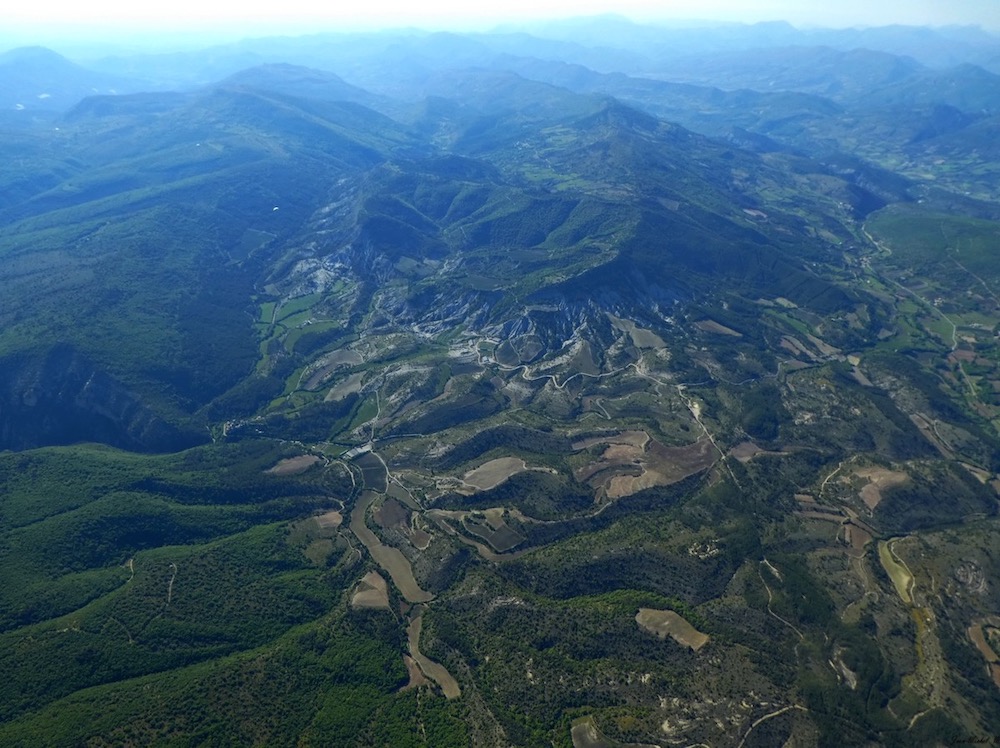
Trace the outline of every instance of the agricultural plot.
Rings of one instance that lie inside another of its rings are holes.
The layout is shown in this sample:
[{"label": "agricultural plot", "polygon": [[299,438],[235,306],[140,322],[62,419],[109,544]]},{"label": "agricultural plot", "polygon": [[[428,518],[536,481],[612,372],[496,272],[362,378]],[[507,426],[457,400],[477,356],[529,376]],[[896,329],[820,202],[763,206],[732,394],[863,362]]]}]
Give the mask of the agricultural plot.
[{"label": "agricultural plot", "polygon": [[744,441],[733,447],[727,454],[742,463],[747,463],[756,457],[761,455],[772,456],[787,456],[788,452],[773,451],[763,449],[752,441]]},{"label": "agricultural plot", "polygon": [[418,613],[411,620],[407,628],[408,643],[411,656],[425,676],[439,685],[446,698],[450,700],[459,698],[461,694],[461,689],[458,683],[445,667],[427,657],[420,651],[419,644],[423,623],[422,613]]},{"label": "agricultural plot", "polygon": [[315,521],[321,528],[328,529],[335,529],[339,528],[343,521],[343,516],[340,510],[331,510],[315,517]]},{"label": "agricultural plot", "polygon": [[366,574],[359,582],[351,598],[351,606],[356,609],[362,608],[383,609],[389,609],[388,587],[384,578],[374,570]]},{"label": "agricultural plot", "polygon": [[681,481],[712,466],[718,459],[718,451],[712,441],[706,437],[683,447],[669,447],[651,438],[644,432],[626,432],[620,437],[612,435],[578,442],[574,445],[608,444],[599,459],[576,470],[575,476],[578,481],[585,482],[596,490],[598,498],[616,500],[656,486],[668,486]]},{"label": "agricultural plot", "polygon": [[489,490],[499,485],[514,475],[529,469],[523,459],[508,457],[502,457],[487,462],[471,471],[462,476],[462,481],[480,491]]},{"label": "agricultural plot", "polygon": [[369,491],[364,491],[352,511],[350,529],[365,546],[373,558],[389,575],[397,589],[408,602],[415,603],[427,602],[434,598],[432,594],[421,589],[414,576],[410,562],[406,558],[398,549],[384,545],[365,523],[368,510],[378,497],[376,493]]},{"label": "agricultural plot", "polygon": [[613,325],[617,328],[628,334],[631,341],[637,348],[659,350],[667,348],[666,342],[658,335],[650,330],[639,327],[633,320],[623,319],[615,316],[609,313],[608,316],[611,320]]},{"label": "agricultural plot", "polygon": [[866,482],[860,491],[860,496],[865,505],[870,511],[874,511],[882,501],[884,491],[904,484],[910,479],[906,473],[877,467],[867,467],[854,469],[852,474]]},{"label": "agricultural plot", "polygon": [[526,540],[524,536],[512,528],[503,519],[504,509],[491,509],[481,513],[468,513],[461,520],[463,528],[472,535],[480,537],[499,553],[508,552]]},{"label": "agricultural plot", "polygon": [[369,451],[358,456],[354,459],[354,463],[360,467],[362,472],[364,485],[379,493],[384,493],[387,489],[388,485],[387,470],[385,464],[374,454]]},{"label": "agricultural plot", "polygon": [[741,333],[713,320],[701,320],[693,324],[696,328],[705,332],[737,338],[744,337]]},{"label": "agricultural plot", "polygon": [[320,359],[303,372],[300,382],[301,388],[311,392],[320,388],[338,369],[358,365],[364,362],[364,358],[357,351],[350,349],[342,349],[329,354]]},{"label": "agricultural plot", "polygon": [[652,744],[624,743],[610,740],[600,730],[593,716],[588,716],[574,720],[571,729],[571,737],[574,748],[658,748]]},{"label": "agricultural plot", "polygon": [[974,621],[968,630],[968,636],[982,656],[986,663],[987,669],[994,683],[1000,688],[1000,656],[995,648],[1000,641],[1000,618],[992,616],[979,621]]},{"label": "agricultural plot", "polygon": [[352,394],[355,394],[361,391],[362,382],[365,376],[364,372],[357,372],[350,375],[344,380],[333,386],[328,392],[324,399],[327,402],[335,402],[340,401]]},{"label": "agricultural plot", "polygon": [[696,629],[687,621],[674,611],[640,608],[635,617],[636,622],[642,629],[663,639],[669,636],[682,646],[688,647],[696,652],[709,642],[709,636]]},{"label": "agricultural plot", "polygon": [[283,476],[297,475],[306,471],[321,461],[321,458],[315,455],[303,455],[295,457],[283,459],[273,466],[264,472],[274,475]]},{"label": "agricultural plot", "polygon": [[912,589],[914,580],[912,575],[906,566],[900,562],[892,549],[892,541],[879,541],[878,546],[879,559],[883,567],[890,578],[901,600],[908,605],[913,604]]}]

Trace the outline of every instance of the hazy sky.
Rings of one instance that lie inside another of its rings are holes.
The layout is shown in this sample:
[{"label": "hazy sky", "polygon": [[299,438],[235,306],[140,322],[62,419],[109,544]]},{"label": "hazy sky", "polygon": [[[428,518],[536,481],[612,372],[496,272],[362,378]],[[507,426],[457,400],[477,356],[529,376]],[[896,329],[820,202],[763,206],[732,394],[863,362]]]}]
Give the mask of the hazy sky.
[{"label": "hazy sky", "polygon": [[0,0],[0,29],[56,34],[106,32],[139,26],[159,30],[185,30],[216,28],[237,32],[248,30],[329,30],[339,28],[417,26],[427,28],[485,28],[500,22],[518,19],[578,16],[615,12],[638,20],[681,19],[726,20],[744,22],[787,20],[798,26],[817,25],[838,27],[898,23],[919,25],[974,24],[1000,31],[1000,0],[615,0],[407,0],[363,0],[359,3],[335,0]]}]

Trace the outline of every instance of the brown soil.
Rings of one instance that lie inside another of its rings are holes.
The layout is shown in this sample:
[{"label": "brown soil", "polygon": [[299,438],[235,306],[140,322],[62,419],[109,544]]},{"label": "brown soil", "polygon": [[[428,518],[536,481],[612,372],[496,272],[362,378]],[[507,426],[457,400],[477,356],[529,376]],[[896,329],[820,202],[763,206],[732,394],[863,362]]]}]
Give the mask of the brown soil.
[{"label": "brown soil", "polygon": [[313,455],[302,455],[297,457],[287,458],[280,461],[272,467],[265,471],[264,473],[284,476],[300,474],[304,472],[320,461],[320,457]]},{"label": "brown soil", "polygon": [[510,457],[501,457],[487,462],[464,475],[463,481],[477,489],[483,491],[494,488],[512,476],[529,469],[522,459]]},{"label": "brown soil", "polygon": [[389,602],[387,584],[384,578],[375,571],[371,571],[361,579],[351,599],[351,606],[356,609],[362,608],[389,609]]},{"label": "brown soil", "polygon": [[408,683],[400,690],[404,691],[426,685],[430,683],[420,669],[415,660],[408,655],[404,653],[403,658],[408,671],[409,679]]},{"label": "brown soil", "polygon": [[405,532],[409,525],[409,511],[398,501],[392,498],[387,498],[383,503],[379,509],[375,511],[374,517],[379,526],[385,529],[389,529],[394,527],[398,527]]},{"label": "brown soil", "polygon": [[417,615],[411,621],[407,629],[409,647],[411,655],[425,676],[438,683],[447,699],[451,700],[457,698],[462,694],[458,683],[445,667],[438,663],[431,660],[421,653],[419,649],[419,642],[422,626],[422,615]]},{"label": "brown soil", "polygon": [[883,491],[890,488],[904,484],[908,479],[907,473],[876,467],[854,469],[853,474],[869,482],[861,489],[860,496],[869,510],[874,511],[883,498]]},{"label": "brown soil", "polygon": [[318,525],[324,529],[336,529],[343,523],[343,517],[340,511],[333,510],[321,515],[316,516],[315,519]]},{"label": "brown soil", "polygon": [[803,518],[838,523],[842,522],[844,518],[840,515],[819,511],[798,511],[795,515]]},{"label": "brown soil", "polygon": [[713,320],[705,320],[694,323],[695,327],[703,331],[718,334],[734,337],[743,337],[742,334]]},{"label": "brown soil", "polygon": [[323,358],[318,369],[313,372],[302,386],[309,391],[314,391],[337,369],[345,365],[351,366],[363,363],[363,358],[356,351],[348,350],[341,350],[330,354]]},{"label": "brown soil", "polygon": [[709,641],[709,636],[699,631],[674,611],[640,608],[635,618],[638,625],[645,630],[656,635],[661,638],[672,637],[676,642],[697,652]]},{"label": "brown soil", "polygon": [[434,598],[433,594],[421,589],[414,576],[410,563],[402,553],[396,548],[384,545],[367,526],[365,519],[366,512],[378,496],[374,492],[365,491],[353,509],[351,515],[350,529],[365,546],[378,565],[388,572],[395,586],[406,600],[413,603],[427,602]]},{"label": "brown soil", "polygon": [[364,377],[364,372],[352,374],[345,380],[332,387],[325,398],[325,402],[337,401],[341,400],[351,394],[358,393],[361,389],[361,384]]},{"label": "brown soil", "polygon": [[578,469],[576,473],[577,480],[586,482],[610,499],[618,499],[652,487],[670,485],[708,468],[717,460],[718,452],[708,437],[681,447],[668,447],[653,439],[646,441],[644,449],[623,443],[611,443],[602,455],[599,461]]},{"label": "brown soil", "polygon": [[432,536],[426,531],[420,528],[414,527],[411,532],[410,539],[411,543],[419,550],[426,550],[430,543]]},{"label": "brown soil", "polygon": [[733,457],[742,463],[748,462],[755,456],[765,451],[751,441],[746,441],[737,445],[730,450],[729,455]]},{"label": "brown soil", "polygon": [[863,552],[868,543],[872,542],[873,538],[872,534],[863,528],[853,523],[848,523],[845,527],[845,542],[854,550]]},{"label": "brown soil", "polygon": [[590,437],[576,441],[572,445],[573,451],[579,451],[600,444],[626,444],[638,447],[644,447],[651,437],[644,431],[636,430],[634,431],[626,431]]}]

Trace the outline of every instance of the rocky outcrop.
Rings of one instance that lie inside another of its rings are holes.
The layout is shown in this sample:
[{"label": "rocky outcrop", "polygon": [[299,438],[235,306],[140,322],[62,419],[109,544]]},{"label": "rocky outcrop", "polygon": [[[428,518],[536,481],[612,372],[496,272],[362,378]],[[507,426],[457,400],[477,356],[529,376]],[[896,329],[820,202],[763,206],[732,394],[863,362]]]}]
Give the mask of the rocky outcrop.
[{"label": "rocky outcrop", "polygon": [[69,346],[58,346],[45,353],[16,355],[0,360],[0,449],[19,450],[81,442],[98,442],[130,450],[156,452],[175,451],[206,440],[198,434],[181,431],[156,414],[121,383],[97,368],[83,356]]}]

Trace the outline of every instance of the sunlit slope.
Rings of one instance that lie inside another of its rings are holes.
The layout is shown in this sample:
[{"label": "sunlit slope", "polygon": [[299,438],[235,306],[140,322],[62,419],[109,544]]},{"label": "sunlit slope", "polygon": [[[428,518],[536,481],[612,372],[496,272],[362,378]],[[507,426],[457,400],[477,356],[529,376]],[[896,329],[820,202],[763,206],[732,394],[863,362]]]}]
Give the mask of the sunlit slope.
[{"label": "sunlit slope", "polygon": [[[110,378],[111,388],[185,430],[204,431],[192,414],[251,371],[257,351],[250,318],[255,284],[271,257],[270,248],[285,246],[340,179],[377,164],[388,152],[411,142],[398,126],[362,106],[330,103],[317,112],[260,94],[234,88],[210,90],[192,97],[149,95],[86,100],[36,142],[64,154],[60,177],[49,176],[5,208],[0,247],[4,260],[3,332],[0,350],[9,357],[8,375],[33,367],[54,345],[68,346],[89,368]],[[127,433],[112,442],[144,448],[165,448],[168,442]],[[41,384],[40,400],[59,403],[75,396],[72,383],[51,393]],[[37,441],[65,441],[57,424]]]}]

